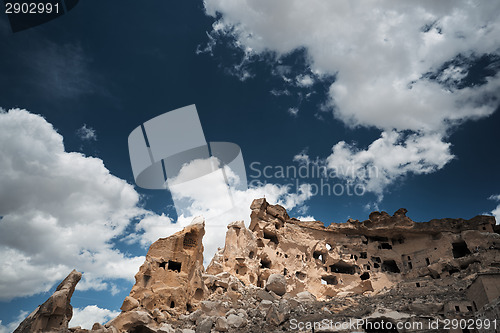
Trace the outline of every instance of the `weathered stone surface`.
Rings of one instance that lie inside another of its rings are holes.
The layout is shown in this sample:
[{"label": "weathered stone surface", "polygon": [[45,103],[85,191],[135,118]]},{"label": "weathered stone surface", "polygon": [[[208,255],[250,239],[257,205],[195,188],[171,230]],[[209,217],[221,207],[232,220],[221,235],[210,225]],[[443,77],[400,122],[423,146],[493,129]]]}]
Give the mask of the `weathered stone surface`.
[{"label": "weathered stone surface", "polygon": [[143,327],[147,327],[153,324],[154,320],[151,314],[145,309],[136,309],[126,312],[122,312],[120,315],[109,322],[109,326],[113,326],[121,332],[136,329]]},{"label": "weathered stone surface", "polygon": [[276,300],[276,297],[270,293],[262,289],[261,289],[257,292],[256,297],[257,295],[257,299],[264,300],[272,301]]},{"label": "weathered stone surface", "polygon": [[235,314],[231,314],[227,316],[227,324],[231,327],[236,328],[240,328],[245,326],[247,322],[247,320],[243,317]]},{"label": "weathered stone surface", "polygon": [[[136,278],[136,284],[122,306],[123,313],[105,325],[97,325],[94,331],[72,328],[69,333],[186,333],[201,332],[272,332],[295,331],[290,325],[291,319],[303,322],[316,322],[326,319],[339,322],[362,318],[371,321],[383,320],[408,322],[450,319],[498,318],[498,300],[500,295],[500,228],[494,226],[494,217],[479,216],[470,220],[456,219],[444,219],[421,223],[414,222],[408,217],[405,209],[398,210],[392,216],[384,212],[373,212],[365,222],[350,219],[345,223],[331,225],[326,228],[320,221],[302,222],[289,216],[282,206],[268,204],[263,198],[253,201],[250,227],[246,228],[242,222],[231,223],[228,227],[225,247],[217,252],[207,269],[203,272],[201,238],[204,232],[199,220],[181,232],[153,244]],[[327,328],[314,332],[331,332]],[[181,265],[169,265],[170,261]]]},{"label": "weathered stone surface", "polygon": [[138,321],[138,325],[147,326],[151,329],[166,321],[173,316],[177,316],[187,310],[192,311],[205,297],[208,291],[203,280],[203,247],[202,240],[204,233],[204,220],[200,218],[195,218],[192,223],[181,231],[166,238],[161,238],[150,246],[145,262],[140,268],[135,277],[136,282],[131,291],[129,296],[125,299],[121,308],[123,312],[116,318],[109,323],[121,331],[134,328],[134,321]]},{"label": "weathered stone surface", "polygon": [[151,311],[156,308],[162,311],[174,309],[182,312],[202,300],[207,292],[202,276],[203,268],[203,247],[202,240],[204,233],[204,220],[198,218],[183,230],[167,238],[162,238],[151,245],[146,256],[146,260],[135,277],[136,282],[129,296],[138,300],[141,307]]},{"label": "weathered stone surface", "polygon": [[210,333],[213,325],[214,323],[213,318],[212,320],[211,316],[200,321],[196,328],[196,333]]},{"label": "weathered stone surface", "polygon": [[301,292],[296,295],[297,299],[302,302],[312,302],[316,301],[316,298],[310,292],[306,291],[302,292]]},{"label": "weathered stone surface", "polygon": [[266,315],[266,321],[272,325],[277,326],[281,324],[285,319],[285,315],[284,313],[279,311],[277,307],[273,304],[269,309]]},{"label": "weathered stone surface", "polygon": [[280,274],[271,274],[267,280],[265,288],[267,291],[271,291],[275,293],[280,296],[283,296],[286,292],[286,280],[284,276]]},{"label": "weathered stone surface", "polygon": [[121,307],[121,310],[126,312],[138,307],[139,305],[139,301],[136,299],[130,296],[127,296],[124,301]]},{"label": "weathered stone surface", "polygon": [[13,333],[27,333],[50,332],[66,332],[68,328],[68,324],[72,317],[73,313],[70,301],[76,286],[80,280],[82,275],[79,271],[73,270],[58,286],[52,296],[29,315],[19,326]]},{"label": "weathered stone surface", "polygon": [[229,325],[226,318],[224,317],[218,317],[216,320],[214,329],[217,331],[222,332],[227,332],[229,329]]},{"label": "weathered stone surface", "polygon": [[172,327],[172,325],[164,323],[164,324],[161,325],[156,332],[157,333],[175,333],[175,331]]},{"label": "weathered stone surface", "polygon": [[479,272],[478,262],[485,267],[495,265],[497,258],[485,253],[500,246],[499,234],[493,233],[494,217],[478,216],[470,220],[456,219],[445,219],[416,223],[406,216],[407,209],[399,209],[392,216],[385,212],[372,212],[368,220],[361,222],[351,219],[345,223],[333,223],[326,227],[320,222],[303,222],[289,217],[284,208],[278,205],[269,205],[265,199],[256,199],[252,204],[251,222],[248,230],[241,222],[230,224],[227,231],[225,248],[219,251],[207,269],[212,274],[229,272],[245,283],[270,290],[279,295],[284,295],[283,283],[275,284],[280,288],[275,288],[269,283],[279,276],[280,281],[284,280],[285,290],[294,296],[306,290],[321,301],[340,296],[362,294],[375,294],[396,287],[400,282],[427,277],[434,279],[444,279],[455,272],[467,269],[469,273]]}]

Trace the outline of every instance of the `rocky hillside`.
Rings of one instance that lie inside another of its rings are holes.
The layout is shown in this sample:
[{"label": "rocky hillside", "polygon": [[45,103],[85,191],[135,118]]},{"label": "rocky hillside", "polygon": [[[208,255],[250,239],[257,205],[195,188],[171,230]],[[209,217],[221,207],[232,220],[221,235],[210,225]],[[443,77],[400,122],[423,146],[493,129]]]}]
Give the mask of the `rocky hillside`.
[{"label": "rocky hillside", "polygon": [[203,249],[204,221],[198,218],[182,231],[151,244],[144,263],[135,277],[136,283],[121,307],[122,313],[105,325],[95,324],[91,331],[67,326],[72,314],[70,300],[73,290],[81,275],[74,271],[61,284],[51,298],[27,317],[15,332],[133,333],[252,332],[443,332],[449,326],[451,332],[500,332],[500,324],[493,320],[500,318],[500,236],[493,216],[478,216],[470,220],[444,219],[416,223],[406,216],[407,210],[401,209],[391,216],[385,212],[373,212],[366,221],[351,220],[326,227],[320,222],[303,222],[289,217],[284,207],[268,204],[265,199],[256,199],[252,204],[251,222],[248,230],[242,221],[229,224],[224,248],[219,250],[205,271],[203,267]]}]

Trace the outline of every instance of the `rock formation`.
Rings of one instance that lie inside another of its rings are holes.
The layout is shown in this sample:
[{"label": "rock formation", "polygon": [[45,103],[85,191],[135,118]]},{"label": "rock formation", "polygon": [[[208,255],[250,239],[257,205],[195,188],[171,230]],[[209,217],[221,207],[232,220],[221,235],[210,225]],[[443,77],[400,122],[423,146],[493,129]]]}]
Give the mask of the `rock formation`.
[{"label": "rock formation", "polygon": [[[247,229],[242,221],[228,224],[225,247],[217,252],[207,269],[203,270],[203,249],[204,221],[198,218],[182,231],[153,243],[136,277],[136,282],[121,308],[123,313],[105,325],[95,324],[92,333],[145,333],[274,332],[293,330],[300,332],[442,332],[444,327],[435,328],[428,325],[437,320],[452,319],[481,320],[498,318],[500,299],[500,236],[493,216],[478,216],[471,219],[443,219],[417,223],[408,218],[403,208],[391,215],[384,212],[373,212],[366,221],[349,220],[345,223],[333,223],[326,227],[320,221],[304,222],[289,217],[284,207],[268,204],[265,199],[256,199],[251,206],[251,222]],[[391,324],[402,323],[406,325],[404,329],[391,328],[374,330],[372,326],[383,322]],[[331,327],[335,323],[345,323],[351,320],[361,321],[355,328]],[[54,330],[66,333],[68,316]],[[468,331],[495,332],[484,326]],[[70,332],[79,333],[90,332],[79,328],[69,328]],[[35,322],[33,313],[22,324]],[[451,332],[468,332],[459,329]]]},{"label": "rock formation", "polygon": [[146,256],[145,262],[140,268],[135,277],[136,282],[129,295],[125,299],[121,308],[123,312],[108,324],[121,331],[130,331],[134,329],[139,332],[139,326],[152,330],[158,328],[169,319],[187,311],[191,311],[204,298],[208,292],[203,280],[203,248],[202,239],[205,233],[203,218],[195,218],[191,225],[167,238],[161,238],[151,245]]},{"label": "rock formation", "polygon": [[449,277],[456,273],[465,272],[472,273],[478,271],[480,267],[498,267],[500,263],[500,253],[489,249],[500,249],[500,236],[492,231],[496,221],[491,216],[478,216],[470,220],[456,219],[433,220],[429,222],[417,223],[406,217],[406,209],[400,209],[392,216],[384,212],[373,212],[365,222],[350,220],[345,223],[333,223],[326,227],[320,222],[303,222],[289,217],[284,208],[278,205],[269,205],[263,198],[252,202],[251,224],[247,230],[242,223],[233,223],[228,226],[225,248],[216,255],[207,269],[208,274],[228,272],[236,276],[247,284],[253,284],[263,288],[271,275],[280,274],[285,276],[288,294],[295,295],[303,291],[309,291],[319,299],[329,299],[337,295],[372,294],[395,287],[403,281],[411,288],[423,288],[428,285],[437,285],[451,283]]},{"label": "rock formation", "polygon": [[68,324],[72,317],[73,313],[70,303],[71,298],[77,284],[80,280],[82,275],[74,269],[58,286],[52,296],[29,315],[19,326],[13,333],[27,333],[50,332],[64,332],[64,330],[68,328]]}]

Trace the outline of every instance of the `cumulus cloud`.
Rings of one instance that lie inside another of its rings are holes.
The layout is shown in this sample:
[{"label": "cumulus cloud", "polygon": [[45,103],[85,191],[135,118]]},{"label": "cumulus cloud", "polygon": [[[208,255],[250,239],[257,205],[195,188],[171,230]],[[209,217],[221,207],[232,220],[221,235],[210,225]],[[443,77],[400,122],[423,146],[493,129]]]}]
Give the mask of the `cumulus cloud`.
[{"label": "cumulus cloud", "polygon": [[[381,130],[381,137],[364,150],[341,142],[334,146],[334,155],[328,159],[340,164],[362,159],[384,146],[384,150],[392,159],[387,158],[381,167],[382,177],[367,184],[377,193],[395,179],[406,173],[428,173],[442,168],[452,157],[446,139],[450,129],[464,121],[490,116],[498,106],[500,45],[496,36],[500,34],[500,25],[497,18],[500,13],[500,2],[449,1],[441,2],[407,2],[379,1],[353,5],[347,1],[326,2],[319,0],[306,1],[292,0],[281,1],[205,0],[206,13],[217,19],[211,37],[231,37],[234,41],[233,45],[245,50],[246,59],[261,56],[273,59],[283,59],[297,50],[306,50],[306,65],[303,73],[295,78],[297,86],[308,86],[327,76],[335,77],[328,90],[326,106],[333,111],[334,116],[350,127],[375,127]],[[469,76],[470,68],[480,60],[491,61],[493,66],[484,80],[475,82]],[[439,151],[445,154],[435,162],[430,160],[428,155]],[[424,141],[431,144],[430,149],[418,150]],[[276,70],[277,75],[286,75]],[[402,151],[403,156],[395,156]]]},{"label": "cumulus cloud", "polygon": [[406,136],[395,131],[381,133],[381,137],[373,142],[367,149],[361,150],[342,141],[332,147],[332,154],[326,158],[327,167],[332,170],[334,175],[349,182],[363,185],[366,190],[377,194],[381,196],[387,185],[409,174],[427,174],[443,168],[454,157],[450,152],[450,144],[443,141],[439,134],[429,135],[414,134]]},{"label": "cumulus cloud", "polygon": [[105,167],[102,160],[64,150],[63,139],[43,117],[19,109],[0,112],[0,170],[0,255],[0,299],[7,300],[15,297],[31,295],[47,290],[56,282],[60,281],[74,268],[84,272],[84,276],[77,289],[107,289],[110,285],[104,280],[120,278],[131,280],[144,258],[125,255],[114,247],[113,240],[122,235],[131,220],[153,215],[139,206],[140,198],[133,186],[111,174]]},{"label": "cumulus cloud", "polygon": [[[258,0],[249,1],[207,0],[205,6],[207,14],[217,17],[217,13],[222,14],[214,26],[219,33],[231,34],[242,48],[255,54],[263,54],[270,51],[282,57],[297,49],[306,48],[311,68],[315,73],[336,74],[336,79],[330,89],[330,96],[337,116],[349,124],[375,126],[385,129],[436,129],[448,120],[457,120],[488,115],[498,106],[492,98],[499,86],[499,76],[492,77],[485,84],[464,89],[453,89],[442,84],[442,80],[429,80],[426,75],[442,69],[443,77],[458,80],[464,77],[470,63],[482,55],[498,55],[500,46],[495,36],[500,33],[497,17],[500,12],[500,4],[459,1],[439,3],[431,2],[422,3],[381,1],[354,6],[347,2],[324,2],[320,0],[304,2],[299,0],[266,2]],[[462,61],[459,65],[449,63],[460,55],[471,62]],[[305,75],[298,82],[310,82]]]},{"label": "cumulus cloud", "polygon": [[74,327],[79,326],[84,329],[91,329],[94,323],[98,323],[103,324],[120,314],[120,311],[113,311],[108,309],[100,308],[95,305],[90,305],[83,308],[73,308],[73,316],[69,324],[69,327]]},{"label": "cumulus cloud", "polygon": [[490,214],[494,216],[496,220],[496,225],[500,224],[500,195],[493,195],[488,198],[491,200],[493,200],[499,203],[497,207],[490,212]]},{"label": "cumulus cloud", "polygon": [[97,139],[96,130],[91,127],[87,127],[86,123],[85,125],[84,123],[83,126],[76,131],[77,136],[82,140],[85,141],[96,141]]},{"label": "cumulus cloud", "polygon": [[[177,186],[172,193],[174,197],[188,200],[190,204],[184,207],[176,223],[166,214],[159,215],[141,208],[140,197],[133,186],[109,173],[101,159],[85,156],[79,153],[65,151],[62,136],[42,117],[20,109],[0,111],[0,170],[0,266],[0,299],[5,300],[49,290],[53,284],[60,281],[74,268],[84,272],[82,280],[77,286],[78,290],[107,290],[111,293],[117,292],[113,279],[126,279],[131,281],[144,260],[144,256],[130,256],[116,249],[115,241],[138,242],[145,247],[161,237],[166,237],[188,225],[196,215],[206,215],[205,259],[207,263],[218,247],[223,246],[227,223],[237,220],[248,220],[250,212],[249,206],[254,198],[265,196],[272,202],[280,203],[290,209],[299,205],[311,196],[305,185],[296,193],[289,193],[286,187],[271,184],[233,193],[233,206],[229,205],[213,192],[226,190],[226,179],[231,183],[241,181],[228,168],[225,178],[215,177],[203,177],[201,187]],[[193,178],[193,171],[199,172],[199,160],[185,166],[179,176]],[[127,228],[132,222],[136,222],[133,232],[129,233]]]},{"label": "cumulus cloud", "polygon": [[297,84],[298,86],[303,87],[309,87],[313,85],[314,83],[314,82],[313,78],[309,75],[300,75],[296,77]]}]

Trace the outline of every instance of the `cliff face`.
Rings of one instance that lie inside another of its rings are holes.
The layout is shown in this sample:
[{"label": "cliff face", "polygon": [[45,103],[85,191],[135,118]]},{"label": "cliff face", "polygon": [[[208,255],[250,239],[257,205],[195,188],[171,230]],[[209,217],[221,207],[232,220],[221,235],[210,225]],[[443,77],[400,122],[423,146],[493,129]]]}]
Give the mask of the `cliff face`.
[{"label": "cliff face", "polygon": [[406,216],[406,209],[400,209],[392,216],[384,212],[373,212],[367,220],[362,222],[350,220],[345,223],[333,223],[326,228],[321,222],[303,222],[289,217],[282,206],[268,204],[263,198],[252,202],[251,222],[248,230],[240,222],[228,225],[225,248],[216,255],[207,269],[207,274],[216,274],[224,271],[233,274],[246,283],[263,288],[270,274],[282,274],[287,281],[287,292],[293,295],[307,290],[320,299],[328,299],[338,295],[359,294],[374,294],[404,282],[408,287],[419,288],[452,284],[457,276],[466,275],[490,268],[495,269],[500,263],[499,251],[500,245],[498,234],[493,233],[494,217],[478,216],[470,220],[456,219],[444,219],[421,223],[416,223]]},{"label": "cliff face", "polygon": [[[374,212],[363,222],[352,220],[326,227],[320,222],[303,222],[289,217],[284,207],[269,204],[263,199],[256,199],[251,206],[251,223],[247,229],[242,221],[229,224],[224,248],[219,250],[205,271],[202,265],[204,222],[199,218],[182,231],[153,243],[136,277],[136,282],[121,308],[123,313],[105,325],[95,324],[92,332],[164,333],[223,332],[275,332],[298,329],[297,322],[306,324],[299,332],[310,331],[313,324],[315,332],[346,332],[350,331],[315,325],[327,319],[330,323],[361,319],[365,324],[356,327],[356,331],[372,332],[366,323],[377,323],[381,321],[409,323],[448,319],[497,319],[500,299],[500,235],[494,231],[495,223],[494,217],[478,216],[470,220],[446,219],[417,223],[406,216],[406,209],[400,209],[392,216],[384,212]],[[59,326],[53,328],[53,332],[90,332],[79,328],[67,328],[68,314]],[[443,330],[418,328],[384,332],[439,332]],[[24,321],[31,322],[33,314]],[[476,332],[488,332],[484,328]]]},{"label": "cliff face", "polygon": [[146,256],[145,262],[140,268],[135,277],[136,282],[121,308],[123,312],[116,318],[111,321],[109,326],[117,329],[121,332],[145,331],[157,329],[164,323],[187,311],[192,311],[207,295],[208,291],[203,281],[203,248],[202,239],[205,233],[203,218],[196,218],[189,226],[167,238],[162,238],[151,245]]}]

